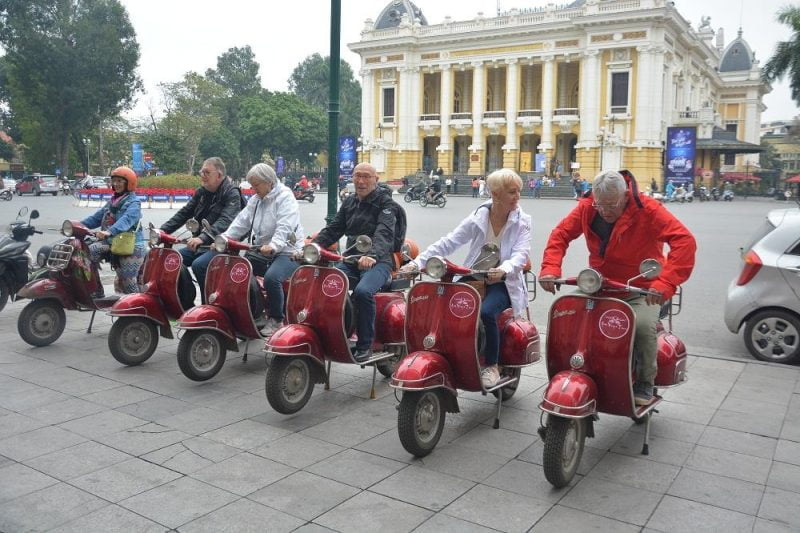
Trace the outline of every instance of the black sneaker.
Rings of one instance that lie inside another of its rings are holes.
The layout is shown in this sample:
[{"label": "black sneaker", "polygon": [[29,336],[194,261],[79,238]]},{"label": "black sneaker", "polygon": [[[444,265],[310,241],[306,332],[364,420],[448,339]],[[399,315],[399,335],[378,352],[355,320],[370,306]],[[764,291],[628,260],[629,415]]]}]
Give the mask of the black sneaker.
[{"label": "black sneaker", "polygon": [[634,398],[635,405],[640,406],[648,405],[654,400],[653,391],[653,385],[646,382],[636,381],[633,386]]},{"label": "black sneaker", "polygon": [[358,362],[364,362],[370,359],[373,354],[372,349],[359,349],[354,352],[353,358]]}]

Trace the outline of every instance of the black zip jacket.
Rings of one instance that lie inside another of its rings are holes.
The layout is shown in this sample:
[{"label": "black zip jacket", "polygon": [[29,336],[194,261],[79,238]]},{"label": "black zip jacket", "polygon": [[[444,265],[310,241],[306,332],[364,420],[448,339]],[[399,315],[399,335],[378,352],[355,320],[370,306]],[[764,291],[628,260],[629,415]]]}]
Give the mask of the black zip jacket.
[{"label": "black zip jacket", "polygon": [[[394,265],[392,254],[396,217],[390,194],[383,188],[379,186],[362,201],[354,194],[347,197],[343,202],[331,223],[320,231],[314,242],[323,247],[327,247],[340,239],[343,235],[347,235],[346,249],[353,245],[357,236],[366,235],[372,239],[372,248],[366,255],[390,266]],[[359,253],[355,248],[344,255],[353,255]]]},{"label": "black zip jacket", "polygon": [[[226,231],[233,220],[241,209],[241,194],[239,189],[235,187],[230,179],[226,177],[222,182],[216,192],[212,193],[201,186],[196,190],[191,200],[166,222],[161,226],[161,230],[170,234],[182,226],[191,218],[196,218],[200,223],[204,218],[211,224],[215,232],[220,233]],[[199,237],[206,244],[213,242],[213,237],[204,232],[202,226],[197,233],[193,233],[193,237]]]}]

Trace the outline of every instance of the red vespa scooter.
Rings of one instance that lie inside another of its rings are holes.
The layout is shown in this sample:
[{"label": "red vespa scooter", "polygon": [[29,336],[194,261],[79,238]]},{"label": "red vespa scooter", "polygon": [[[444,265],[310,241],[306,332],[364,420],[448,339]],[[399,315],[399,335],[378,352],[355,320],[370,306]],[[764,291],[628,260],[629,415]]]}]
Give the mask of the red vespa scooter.
[{"label": "red vespa scooter", "polygon": [[446,412],[457,413],[459,409],[457,398],[459,389],[472,392],[491,393],[497,397],[494,427],[498,428],[502,402],[511,399],[516,391],[521,377],[521,368],[536,363],[540,357],[540,343],[538,331],[529,318],[515,318],[512,309],[505,310],[498,318],[501,341],[499,363],[502,367],[501,378],[495,386],[485,390],[480,379],[482,331],[480,320],[481,295],[473,286],[464,282],[452,282],[454,276],[473,276],[487,273],[489,270],[478,270],[456,265],[442,257],[431,257],[427,262],[425,271],[437,281],[416,283],[408,293],[407,317],[405,333],[408,353],[400,362],[391,379],[390,386],[403,392],[398,414],[398,434],[403,447],[410,453],[418,457],[426,456],[433,451],[442,434]]},{"label": "red vespa scooter", "polygon": [[[186,241],[155,228],[151,222],[149,230],[149,242],[151,249],[145,259],[141,276],[141,292],[123,296],[107,312],[116,319],[109,332],[108,345],[112,356],[120,363],[130,366],[138,365],[148,360],[152,355],[157,347],[159,340],[158,329],[161,336],[170,339],[174,338],[169,320],[176,320],[194,305],[196,291],[193,283],[187,284],[179,290],[179,279],[184,268],[180,252],[173,249],[173,245]],[[187,229],[199,224],[192,218],[187,224]]]},{"label": "red vespa scooter", "polygon": [[106,309],[119,299],[120,295],[103,296],[103,288],[99,275],[99,265],[90,261],[87,240],[93,237],[93,232],[77,221],[65,220],[62,225],[61,232],[67,239],[53,246],[47,260],[47,275],[36,279],[26,284],[17,294],[17,298],[27,298],[33,300],[23,308],[18,318],[18,332],[23,340],[33,346],[46,346],[56,341],[62,335],[66,322],[65,310],[92,311],[92,316],[86,332],[90,334],[96,311]]},{"label": "red vespa scooter", "polygon": [[[377,370],[386,377],[391,376],[397,362],[405,352],[403,329],[405,318],[405,301],[402,290],[410,285],[409,280],[403,279],[391,282],[389,290],[376,293],[376,334],[373,346],[373,355],[368,361],[358,362],[353,358],[350,340],[355,328],[355,311],[348,294],[350,281],[343,271],[331,266],[338,261],[357,261],[360,255],[352,255],[345,257],[311,243],[303,248],[303,264],[291,276],[287,300],[287,325],[275,332],[266,344],[265,352],[273,357],[267,371],[265,389],[268,402],[278,413],[291,414],[303,408],[312,395],[314,383],[325,383],[325,391],[330,389],[330,372],[332,362],[374,366],[370,398],[375,398],[374,384]],[[368,252],[372,245],[370,237],[360,235],[353,246],[362,254]]]},{"label": "red vespa scooter", "polygon": [[[574,476],[580,463],[586,437],[594,437],[593,423],[601,412],[630,417],[636,422],[645,424],[642,454],[647,456],[651,415],[662,400],[661,396],[654,394],[654,399],[649,405],[635,406],[632,386],[635,379],[633,364],[633,347],[635,320],[632,307],[613,295],[648,294],[647,290],[632,286],[631,282],[640,277],[653,280],[661,271],[660,262],[648,258],[640,266],[641,274],[625,283],[604,279],[594,269],[586,269],[575,278],[555,280],[558,284],[577,285],[581,292],[561,296],[553,302],[549,314],[547,345],[547,366],[549,382],[539,407],[547,416],[547,424],[538,429],[544,443],[543,462],[545,478],[557,488],[567,486]],[[677,303],[668,305],[669,331],[659,324],[656,388],[666,388],[682,384],[686,379],[686,350],[684,345],[672,332],[672,316],[680,311],[681,299],[679,295]]]}]

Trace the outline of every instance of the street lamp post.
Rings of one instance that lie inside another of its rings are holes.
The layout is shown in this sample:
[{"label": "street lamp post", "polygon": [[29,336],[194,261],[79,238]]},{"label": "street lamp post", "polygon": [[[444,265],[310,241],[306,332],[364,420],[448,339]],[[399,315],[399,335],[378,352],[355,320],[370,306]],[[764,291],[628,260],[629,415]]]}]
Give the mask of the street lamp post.
[{"label": "street lamp post", "polygon": [[89,176],[90,160],[89,162],[90,157],[89,146],[92,140],[88,138],[84,138],[83,141],[85,147],[86,155],[86,167],[85,176],[87,177]]}]

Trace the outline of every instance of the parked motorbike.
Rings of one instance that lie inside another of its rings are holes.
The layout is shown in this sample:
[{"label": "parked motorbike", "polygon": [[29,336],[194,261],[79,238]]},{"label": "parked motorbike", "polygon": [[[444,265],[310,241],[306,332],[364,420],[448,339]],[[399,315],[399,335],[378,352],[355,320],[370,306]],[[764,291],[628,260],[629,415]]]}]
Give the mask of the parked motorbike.
[{"label": "parked motorbike", "polygon": [[734,199],[735,195],[733,190],[731,189],[725,189],[722,195],[722,200],[724,201],[728,201],[732,202]]},{"label": "parked motorbike", "polygon": [[[194,305],[196,290],[187,269],[183,264],[181,254],[172,247],[186,241],[155,228],[150,222],[149,233],[149,242],[151,249],[145,258],[141,275],[141,293],[123,295],[107,312],[116,319],[109,332],[108,345],[112,356],[122,364],[130,366],[138,365],[148,360],[157,348],[160,336],[170,339],[174,338],[170,322],[179,318]],[[186,223],[190,231],[196,231],[197,220],[191,219]]]},{"label": "parked motorbike", "polygon": [[[605,279],[593,269],[585,269],[575,278],[559,279],[556,283],[577,286],[581,292],[561,296],[553,302],[548,316],[547,367],[549,382],[539,407],[547,416],[547,423],[538,429],[544,443],[543,462],[545,477],[555,487],[567,486],[573,478],[581,461],[585,438],[594,436],[594,421],[598,420],[598,413],[626,416],[645,426],[642,454],[648,455],[651,416],[663,399],[655,390],[653,402],[641,407],[635,404],[632,386],[635,379],[633,348],[635,318],[630,305],[618,298],[633,294],[647,295],[649,291],[630,285],[638,278],[654,279],[660,273],[661,264],[653,259],[647,259],[640,266],[640,275],[623,283]],[[684,345],[672,332],[672,316],[680,311],[681,297],[679,292],[676,304],[669,303],[662,308],[662,318],[669,316],[668,330],[659,321],[656,390],[682,384],[686,379],[686,350]]]},{"label": "parked motorbike", "polygon": [[313,189],[309,187],[304,189],[297,188],[293,189],[293,193],[296,200],[300,201],[301,200],[306,200],[310,203],[313,203],[315,198],[315,194]]},{"label": "parked motorbike", "polygon": [[710,192],[711,198],[715,201],[719,201],[721,197],[721,193],[717,187],[712,187],[712,188]]},{"label": "parked motorbike", "polygon": [[436,205],[437,207],[442,208],[446,205],[447,201],[447,197],[444,192],[440,191],[441,192],[436,193],[431,197],[429,193],[427,188],[421,195],[419,199],[420,205],[424,207],[430,204]]},{"label": "parked motorbike", "polygon": [[711,201],[711,196],[708,191],[708,190],[705,186],[701,186],[696,189],[696,193],[698,197],[700,202]]},{"label": "parked motorbike", "polygon": [[39,213],[36,209],[31,212],[27,223],[22,217],[28,212],[27,207],[23,207],[17,214],[17,219],[9,225],[9,235],[0,236],[0,312],[5,307],[9,299],[14,299],[17,291],[27,283],[29,278],[29,273],[34,267],[33,257],[28,250],[30,243],[28,239],[34,234],[42,234],[38,231],[29,222],[39,217]]},{"label": "parked motorbike", "polygon": [[265,345],[265,353],[272,358],[266,377],[265,389],[268,402],[278,413],[291,414],[303,408],[311,397],[315,383],[325,383],[325,391],[330,389],[331,362],[373,366],[371,398],[375,398],[374,386],[377,370],[385,377],[390,377],[405,349],[403,330],[406,303],[402,291],[411,284],[407,279],[387,281],[387,287],[375,295],[376,306],[375,335],[372,357],[365,361],[356,361],[353,356],[354,343],[351,339],[356,325],[356,310],[349,296],[349,280],[346,274],[332,265],[341,261],[350,262],[357,261],[362,255],[344,255],[355,248],[361,254],[368,252],[372,246],[371,238],[362,235],[341,255],[312,243],[304,245],[302,256],[303,264],[291,276],[287,300],[286,316],[288,324],[274,333]]},{"label": "parked motorbike", "polygon": [[426,456],[433,451],[442,434],[446,413],[458,413],[457,389],[491,394],[497,397],[494,427],[498,428],[502,402],[511,399],[516,391],[521,377],[521,368],[537,362],[540,358],[539,333],[529,318],[514,317],[512,308],[505,310],[497,319],[501,340],[499,362],[502,369],[501,378],[492,388],[484,389],[480,376],[484,331],[480,320],[481,294],[471,285],[462,281],[453,282],[454,276],[479,276],[487,273],[488,269],[476,269],[459,266],[441,257],[432,257],[426,262],[426,273],[436,281],[418,282],[409,290],[405,334],[408,353],[399,363],[390,383],[391,387],[403,391],[398,413],[398,434],[404,449],[418,457]]},{"label": "parked motorbike", "polygon": [[23,308],[18,319],[18,331],[23,340],[32,346],[46,346],[56,341],[62,335],[66,322],[65,310],[91,311],[92,315],[86,333],[91,333],[95,312],[109,308],[119,299],[121,295],[104,296],[104,291],[99,275],[99,265],[90,261],[88,246],[94,238],[94,233],[78,221],[65,220],[60,231],[67,238],[52,247],[46,263],[47,273],[30,281],[17,292],[17,299],[24,298],[33,300]]},{"label": "parked motorbike", "polygon": [[4,189],[0,190],[0,199],[7,201],[11,201],[13,197],[13,191],[9,189]]}]

